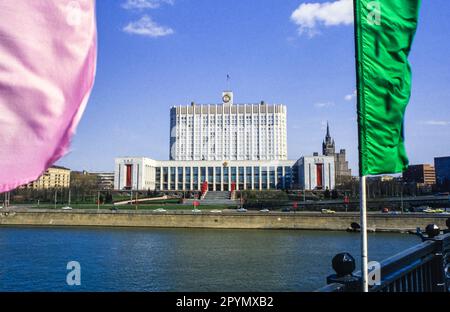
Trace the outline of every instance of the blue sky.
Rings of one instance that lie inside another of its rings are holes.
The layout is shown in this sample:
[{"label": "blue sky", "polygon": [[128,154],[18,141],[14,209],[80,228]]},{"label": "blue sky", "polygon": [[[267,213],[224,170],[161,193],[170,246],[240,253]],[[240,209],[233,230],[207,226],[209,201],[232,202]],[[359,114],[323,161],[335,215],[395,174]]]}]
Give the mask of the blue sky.
[{"label": "blue sky", "polygon": [[[357,171],[357,133],[355,100],[353,94],[355,87],[353,28],[348,4],[352,0],[323,1],[315,0],[97,0],[99,47],[96,83],[89,103],[72,144],[71,152],[57,163],[77,170],[112,171],[115,156],[145,156],[163,160],[169,158],[169,107],[176,105],[186,105],[193,101],[200,103],[220,103],[221,92],[227,88],[226,75],[231,75],[230,88],[235,92],[235,103],[253,102],[282,103],[288,106],[288,153],[291,160],[320,150],[325,131],[326,120],[330,122],[331,132],[338,148],[345,148],[355,175]],[[411,163],[432,163],[435,156],[450,155],[450,40],[450,20],[448,16],[450,1],[446,0],[422,1],[419,26],[410,58],[413,71],[413,89],[405,120],[406,146]]]}]

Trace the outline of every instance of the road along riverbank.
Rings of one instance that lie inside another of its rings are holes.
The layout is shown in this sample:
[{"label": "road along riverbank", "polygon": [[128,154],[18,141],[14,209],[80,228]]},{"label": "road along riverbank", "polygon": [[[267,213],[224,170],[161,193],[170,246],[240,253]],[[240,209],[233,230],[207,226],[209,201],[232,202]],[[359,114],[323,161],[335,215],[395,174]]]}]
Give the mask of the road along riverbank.
[{"label": "road along riverbank", "polygon": [[[75,226],[98,227],[142,227],[165,228],[210,228],[233,229],[289,229],[312,230],[347,230],[353,222],[359,223],[359,213],[346,213],[324,214],[312,212],[272,212],[268,213],[256,212],[243,212],[228,211],[216,212],[204,211],[200,212],[180,211],[157,212],[153,211],[108,211],[84,210],[72,210],[66,211],[58,210],[21,209],[23,210],[0,210],[0,226]],[[446,229],[446,221],[449,217],[448,215],[430,214],[391,214],[373,213],[368,215],[368,227],[370,231],[379,232],[399,232],[414,231],[418,227],[424,228],[431,223],[435,223],[442,229]]]}]

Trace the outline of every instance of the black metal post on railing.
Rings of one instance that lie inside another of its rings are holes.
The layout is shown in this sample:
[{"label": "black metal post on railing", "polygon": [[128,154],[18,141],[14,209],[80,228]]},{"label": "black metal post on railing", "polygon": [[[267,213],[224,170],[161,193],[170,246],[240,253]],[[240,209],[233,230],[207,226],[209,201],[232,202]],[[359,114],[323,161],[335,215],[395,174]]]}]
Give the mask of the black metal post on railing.
[{"label": "black metal post on railing", "polygon": [[339,284],[343,285],[342,290],[348,292],[359,291],[361,288],[361,278],[353,274],[356,267],[355,260],[351,254],[345,252],[337,254],[332,260],[332,266],[336,274],[333,274],[327,277],[327,284]]}]

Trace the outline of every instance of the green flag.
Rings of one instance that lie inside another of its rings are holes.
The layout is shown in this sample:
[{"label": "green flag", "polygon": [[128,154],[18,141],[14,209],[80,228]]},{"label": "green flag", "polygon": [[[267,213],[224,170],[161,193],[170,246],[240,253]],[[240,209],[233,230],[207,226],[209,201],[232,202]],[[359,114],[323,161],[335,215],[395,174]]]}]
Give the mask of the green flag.
[{"label": "green flag", "polygon": [[404,144],[403,122],[405,110],[410,98],[411,88],[411,72],[408,57],[417,25],[420,0],[355,0],[355,34],[357,69],[357,77],[359,141],[360,175],[370,175],[388,173],[396,173],[404,171],[408,165],[408,160]]}]

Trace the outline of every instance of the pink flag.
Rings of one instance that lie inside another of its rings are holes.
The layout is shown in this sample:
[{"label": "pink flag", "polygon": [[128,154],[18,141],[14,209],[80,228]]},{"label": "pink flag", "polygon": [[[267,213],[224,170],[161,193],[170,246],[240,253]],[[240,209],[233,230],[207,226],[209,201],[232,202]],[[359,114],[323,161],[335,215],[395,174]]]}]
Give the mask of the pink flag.
[{"label": "pink flag", "polygon": [[72,136],[85,108],[94,81],[96,62],[96,35],[95,0],[0,0],[0,194],[37,179],[45,170],[66,153]]}]

